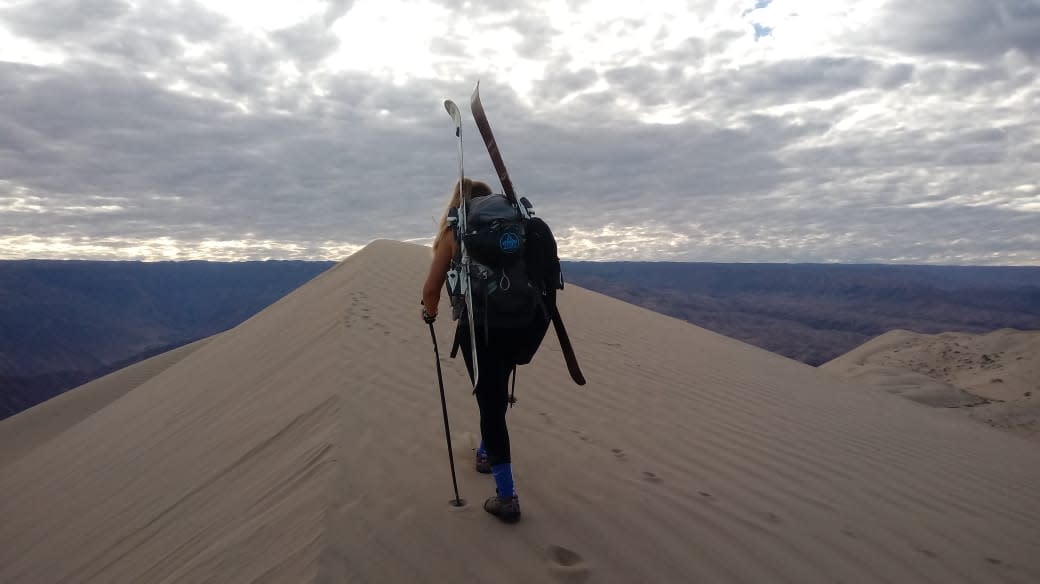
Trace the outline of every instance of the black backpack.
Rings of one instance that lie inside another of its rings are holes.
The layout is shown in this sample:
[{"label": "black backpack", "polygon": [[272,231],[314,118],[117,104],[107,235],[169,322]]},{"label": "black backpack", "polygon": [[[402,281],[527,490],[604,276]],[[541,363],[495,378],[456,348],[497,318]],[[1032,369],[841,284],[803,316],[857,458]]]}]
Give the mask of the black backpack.
[{"label": "black backpack", "polygon": [[[472,199],[467,205],[466,233],[456,233],[456,241],[464,244],[471,260],[470,283],[475,316],[474,325],[485,330],[492,327],[514,329],[518,332],[519,346],[513,360],[518,366],[529,363],[543,340],[556,308],[556,292],[563,287],[562,277],[555,239],[545,222],[536,217],[525,218],[518,207],[503,195],[488,195]],[[457,293],[450,296],[455,320],[468,318],[464,295]],[[461,274],[461,244],[451,266]],[[522,198],[522,203],[530,210],[529,202]]]}]

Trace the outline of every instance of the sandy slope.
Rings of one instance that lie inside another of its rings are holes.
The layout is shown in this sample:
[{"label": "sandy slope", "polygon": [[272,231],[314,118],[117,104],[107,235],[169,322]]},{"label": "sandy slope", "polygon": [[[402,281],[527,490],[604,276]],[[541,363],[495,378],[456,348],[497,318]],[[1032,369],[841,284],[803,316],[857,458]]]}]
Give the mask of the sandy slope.
[{"label": "sandy slope", "polygon": [[214,337],[208,337],[185,345],[126,367],[85,384],[5,420],[0,426],[0,467],[13,461],[88,417],[157,375],[207,344]]},{"label": "sandy slope", "polygon": [[[467,507],[450,508],[451,490],[430,337],[418,316],[418,295],[430,252],[415,246],[380,240],[0,471],[0,582],[1035,582],[1040,580],[1040,451],[1032,443],[883,394],[862,391],[829,374],[660,315],[572,287],[564,292],[563,309],[591,385],[583,389],[570,384],[554,338],[520,375],[518,406],[509,413],[517,480],[526,516],[517,526],[502,525],[479,509],[493,484],[469,466],[477,415],[459,361],[443,361],[460,487]],[[442,350],[450,347],[450,321],[436,325]]]},{"label": "sandy slope", "polygon": [[884,334],[820,367],[927,405],[958,409],[961,414],[1020,435],[1040,440],[1040,331],[1022,331],[1006,329],[986,334],[946,333],[931,335],[898,330]]}]

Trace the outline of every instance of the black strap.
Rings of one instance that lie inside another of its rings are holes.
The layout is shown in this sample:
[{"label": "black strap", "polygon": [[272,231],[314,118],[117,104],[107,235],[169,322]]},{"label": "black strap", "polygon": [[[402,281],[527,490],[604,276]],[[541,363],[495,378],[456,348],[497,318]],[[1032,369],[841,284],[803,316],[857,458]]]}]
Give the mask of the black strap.
[{"label": "black strap", "polygon": [[511,393],[508,401],[510,409],[517,401],[515,397],[515,389],[517,373],[517,366],[514,364],[512,372],[512,384]]},{"label": "black strap", "polygon": [[[454,336],[453,343],[450,353],[450,358],[454,359],[457,355],[461,345],[460,336],[460,326],[457,326]],[[458,321],[461,323],[461,319]]]},{"label": "black strap", "polygon": [[578,385],[585,385],[586,381],[578,363],[572,346],[558,309],[553,310],[552,320],[568,370],[574,382]]},{"label": "black strap", "polygon": [[546,301],[547,293],[543,291],[538,298],[540,307],[546,322],[551,319],[551,314]]},{"label": "black strap", "polygon": [[488,317],[490,311],[488,307],[488,298],[489,294],[488,289],[489,287],[485,281],[484,290],[484,310],[483,319],[484,341],[486,346],[489,341],[489,326]]}]

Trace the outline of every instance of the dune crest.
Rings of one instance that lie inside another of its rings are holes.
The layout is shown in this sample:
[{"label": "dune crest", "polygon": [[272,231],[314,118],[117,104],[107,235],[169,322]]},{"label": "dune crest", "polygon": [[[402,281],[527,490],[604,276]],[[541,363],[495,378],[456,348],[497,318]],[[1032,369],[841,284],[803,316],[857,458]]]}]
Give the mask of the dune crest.
[{"label": "dune crest", "polygon": [[296,291],[0,469],[0,581],[7,583],[72,582],[879,582],[1034,582],[1040,580],[1040,493],[1040,450],[1028,442],[879,393],[865,392],[833,375],[664,316],[571,286],[561,296],[562,310],[590,385],[574,387],[552,334],[531,367],[520,370],[516,405],[509,414],[516,478],[525,518],[515,526],[501,525],[479,507],[494,487],[469,464],[477,437],[477,413],[460,361],[447,359],[453,323],[437,321],[463,508],[450,507],[451,487],[429,331],[419,318],[418,296],[430,259],[429,248],[379,240]]}]

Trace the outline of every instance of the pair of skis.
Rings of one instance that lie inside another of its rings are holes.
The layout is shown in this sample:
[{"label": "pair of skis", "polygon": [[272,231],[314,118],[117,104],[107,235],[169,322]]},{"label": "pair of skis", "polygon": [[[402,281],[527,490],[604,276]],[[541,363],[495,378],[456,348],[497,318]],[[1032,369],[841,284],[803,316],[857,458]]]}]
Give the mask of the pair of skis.
[{"label": "pair of skis", "polygon": [[[506,196],[520,210],[526,220],[530,215],[526,205],[520,204],[480,99],[478,82],[471,97],[471,111],[489,154]],[[456,274],[462,289],[465,299],[470,331],[471,352],[474,372],[474,386],[478,378],[476,343],[472,294],[469,281],[471,262],[464,244],[460,241],[462,247],[461,260],[462,274]],[[460,201],[457,220],[462,233],[466,232],[466,219],[468,192],[462,192],[464,183],[462,138],[461,129],[462,118],[460,110],[452,100],[445,100],[444,105],[454,124],[458,146]],[[577,361],[572,345],[557,308],[553,306],[551,318],[571,377],[577,385],[585,385],[586,381]]]}]

